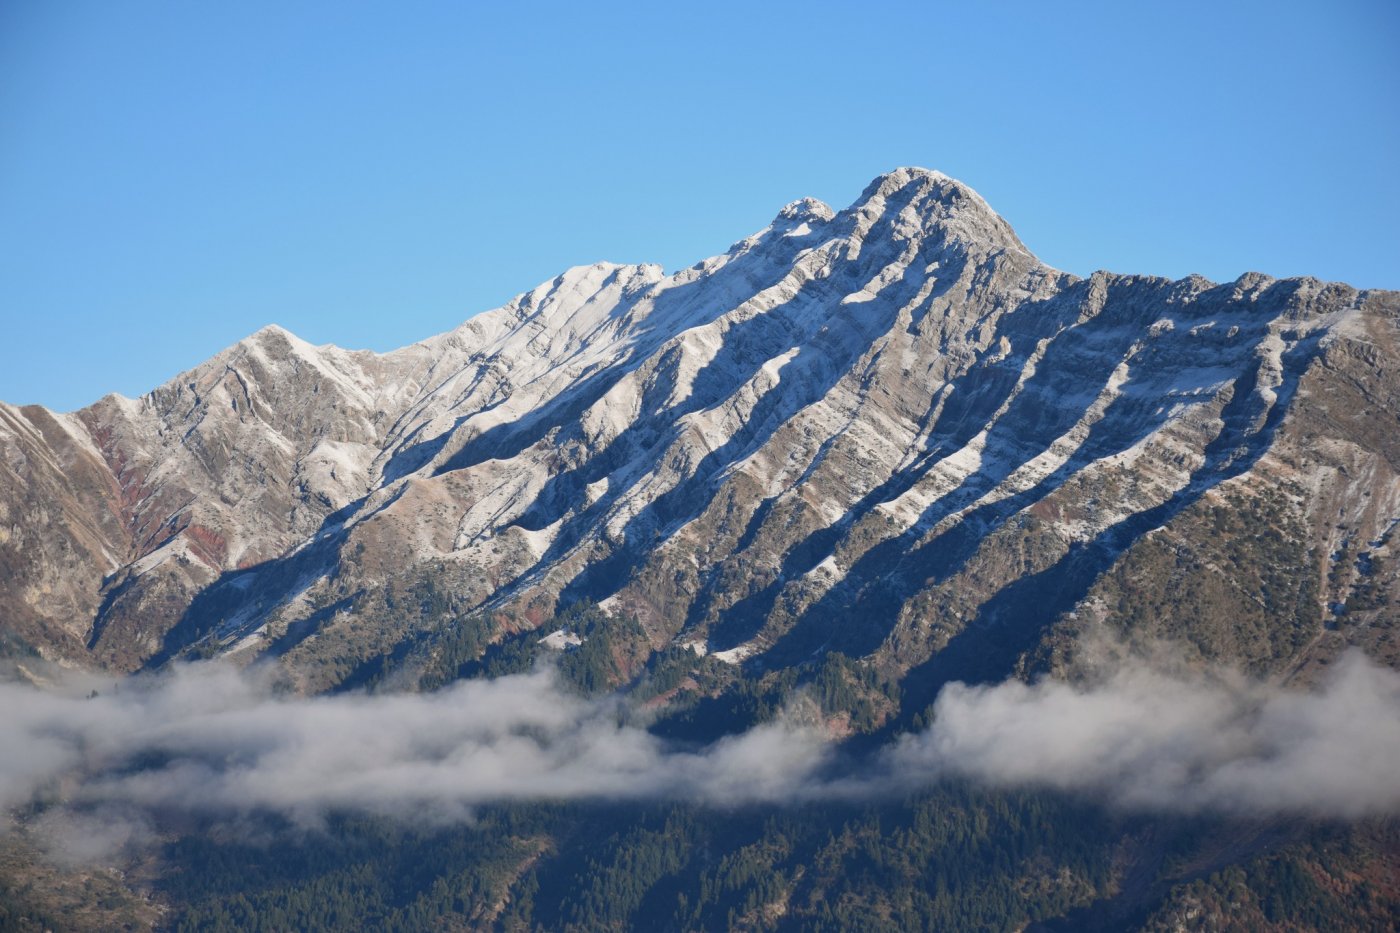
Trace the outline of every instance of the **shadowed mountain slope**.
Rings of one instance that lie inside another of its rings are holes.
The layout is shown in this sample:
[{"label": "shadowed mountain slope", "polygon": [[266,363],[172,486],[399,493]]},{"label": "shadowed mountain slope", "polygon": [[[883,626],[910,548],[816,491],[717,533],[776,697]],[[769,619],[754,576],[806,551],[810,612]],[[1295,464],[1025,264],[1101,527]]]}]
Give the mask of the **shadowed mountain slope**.
[{"label": "shadowed mountain slope", "polygon": [[1229,284],[1098,273],[1085,280],[1045,267],[973,190],[936,172],[904,168],[876,179],[847,210],[799,200],[725,254],[667,276],[658,266],[579,266],[442,336],[384,355],[311,346],[272,326],[136,401],[112,396],[71,415],[0,405],[0,625],[11,644],[78,662],[131,670],[191,649],[278,657],[306,690],[328,689],[452,621],[472,614],[504,620],[491,637],[533,626],[581,599],[640,621],[647,651],[683,644],[759,670],[795,665],[832,650],[867,659],[925,701],[945,680],[993,678],[1035,666],[1071,666],[1093,632],[1172,638],[1263,672],[1304,674],[1349,643],[1397,661],[1394,532],[1400,511],[1400,294],[1250,273]]}]

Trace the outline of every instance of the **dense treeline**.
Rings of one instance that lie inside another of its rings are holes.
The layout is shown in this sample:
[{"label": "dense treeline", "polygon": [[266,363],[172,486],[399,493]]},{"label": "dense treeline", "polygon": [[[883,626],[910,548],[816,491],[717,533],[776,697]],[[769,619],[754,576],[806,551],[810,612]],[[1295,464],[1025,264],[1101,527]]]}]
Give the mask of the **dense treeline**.
[{"label": "dense treeline", "polygon": [[1262,929],[1374,931],[1378,933],[1394,930],[1400,914],[1400,829],[1393,821],[1318,828],[1294,845],[1267,847],[1258,855],[1173,887],[1143,926],[1154,933],[1183,929],[1244,932]]},{"label": "dense treeline", "polygon": [[[1151,819],[1111,814],[1089,802],[1051,794],[988,791],[948,784],[911,800],[878,804],[711,809],[687,805],[521,804],[483,808],[471,824],[416,830],[378,820],[339,818],[310,833],[268,826],[239,837],[216,832],[188,834],[164,853],[172,866],[160,892],[174,906],[169,925],[177,930],[431,930],[435,929],[566,930],[1009,930],[1040,922],[1047,929],[1384,928],[1400,909],[1394,879],[1400,833],[1395,826],[1222,825],[1218,820]],[[1237,847],[1237,863],[1214,871],[1201,855]]]},{"label": "dense treeline", "polygon": [[435,831],[409,830],[379,821],[343,818],[298,837],[289,828],[270,829],[278,843],[195,832],[170,847],[165,856],[181,870],[169,874],[162,892],[179,907],[172,926],[180,930],[423,929],[491,926],[520,930],[787,928],[824,929],[1015,928],[1034,918],[1054,916],[1107,890],[1112,875],[1111,844],[1131,827],[1086,805],[1042,795],[994,794],[951,785],[911,801],[887,805],[744,808],[721,812],[685,805],[515,805],[485,808],[474,824]]},{"label": "dense treeline", "polygon": [[[563,680],[588,696],[606,692],[629,682],[651,652],[647,637],[641,626],[631,616],[610,616],[592,602],[581,602],[560,613],[543,627],[518,626],[508,617],[493,618],[478,613],[454,619],[439,628],[425,645],[404,660],[404,667],[416,669],[419,689],[434,690],[458,680],[484,677],[492,678],[530,671],[540,656],[556,660]],[[577,638],[581,642],[558,654],[540,644],[543,635],[559,629]]]}]

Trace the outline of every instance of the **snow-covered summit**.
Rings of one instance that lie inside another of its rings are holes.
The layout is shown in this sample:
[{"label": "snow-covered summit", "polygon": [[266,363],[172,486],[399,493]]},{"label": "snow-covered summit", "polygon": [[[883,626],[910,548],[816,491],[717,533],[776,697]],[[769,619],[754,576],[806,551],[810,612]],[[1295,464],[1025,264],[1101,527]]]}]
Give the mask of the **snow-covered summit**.
[{"label": "snow-covered summit", "polygon": [[924,235],[936,235],[980,251],[1013,250],[1033,258],[1012,228],[973,188],[939,171],[916,167],[901,167],[877,177],[865,188],[857,202],[845,212],[864,219],[899,217],[908,228],[917,228]]},{"label": "snow-covered summit", "polygon": [[835,213],[831,207],[824,202],[814,198],[807,197],[790,202],[779,211],[778,218],[797,223],[810,222],[814,221],[823,223],[832,219]]}]

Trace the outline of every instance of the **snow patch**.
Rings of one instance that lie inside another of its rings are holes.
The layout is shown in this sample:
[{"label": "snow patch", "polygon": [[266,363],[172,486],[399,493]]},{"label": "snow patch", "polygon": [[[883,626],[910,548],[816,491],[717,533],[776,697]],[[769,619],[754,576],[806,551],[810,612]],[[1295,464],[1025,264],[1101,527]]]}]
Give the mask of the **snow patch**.
[{"label": "snow patch", "polygon": [[539,639],[538,643],[556,651],[563,651],[583,644],[584,640],[579,634],[563,628],[561,628]]},{"label": "snow patch", "polygon": [[723,651],[711,652],[710,656],[727,664],[736,665],[740,663],[745,659],[758,653],[759,649],[754,643],[750,642]]}]

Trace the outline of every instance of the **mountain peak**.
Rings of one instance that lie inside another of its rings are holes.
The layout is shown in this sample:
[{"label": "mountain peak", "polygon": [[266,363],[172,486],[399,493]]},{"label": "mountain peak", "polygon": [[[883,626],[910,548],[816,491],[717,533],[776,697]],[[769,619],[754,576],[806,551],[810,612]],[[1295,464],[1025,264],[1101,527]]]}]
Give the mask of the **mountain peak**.
[{"label": "mountain peak", "polygon": [[251,341],[263,342],[269,340],[275,340],[300,339],[285,328],[275,323],[270,323],[258,329],[246,338]]},{"label": "mountain peak", "polygon": [[939,229],[949,238],[991,249],[1010,249],[1033,257],[1008,223],[970,186],[941,172],[921,167],[906,166],[898,168],[878,176],[867,186],[858,200],[849,210],[854,213],[875,216],[912,212],[926,229]]},{"label": "mountain peak", "polygon": [[234,346],[255,347],[281,350],[285,347],[289,352],[313,353],[318,352],[318,348],[276,323],[271,323],[259,329],[239,342]]},{"label": "mountain peak", "polygon": [[835,214],[831,207],[824,202],[814,198],[806,197],[791,202],[783,207],[778,214],[779,219],[798,223],[815,221],[824,222],[831,220]]},{"label": "mountain peak", "polygon": [[867,194],[871,189],[884,188],[893,191],[917,180],[949,184],[965,188],[971,191],[966,185],[940,171],[917,166],[902,166],[876,176],[867,187]]},{"label": "mountain peak", "polygon": [[990,212],[991,208],[974,189],[962,182],[939,171],[915,166],[897,168],[877,176],[867,185],[856,204],[862,203],[877,197],[889,198],[913,187],[924,197],[949,205],[957,204],[964,201]]}]

